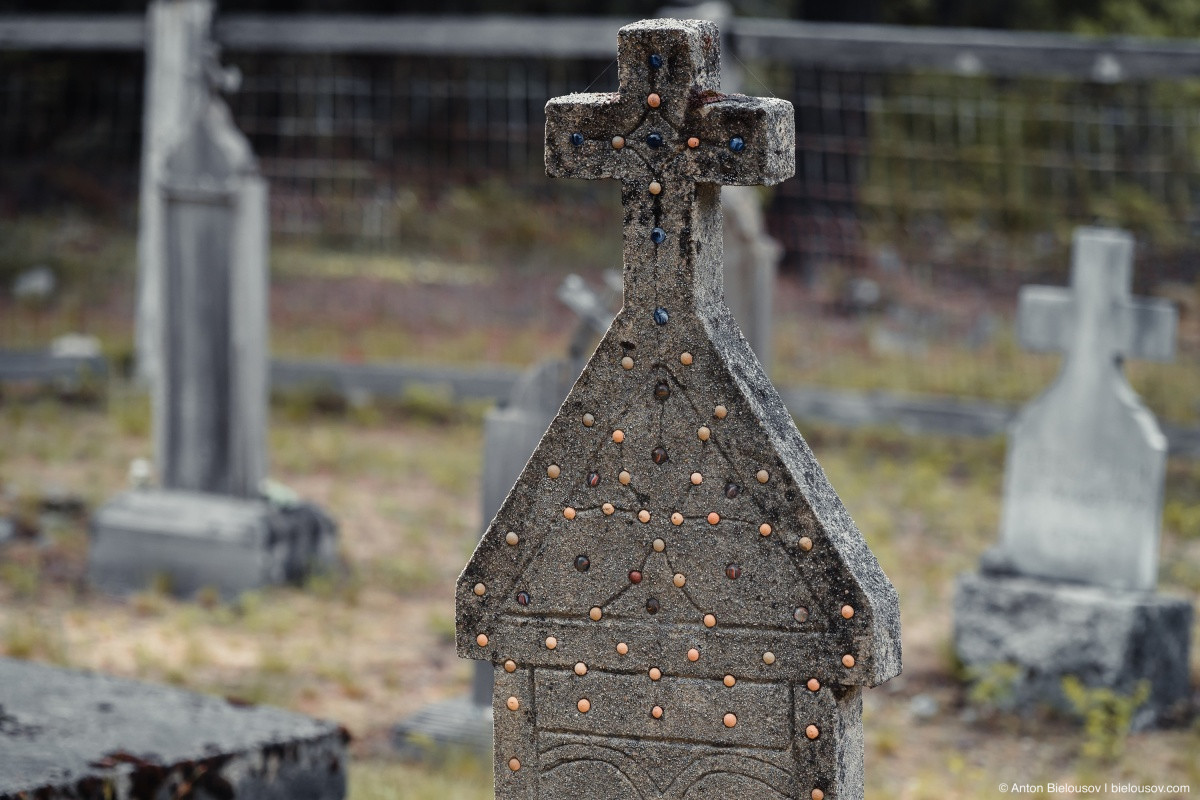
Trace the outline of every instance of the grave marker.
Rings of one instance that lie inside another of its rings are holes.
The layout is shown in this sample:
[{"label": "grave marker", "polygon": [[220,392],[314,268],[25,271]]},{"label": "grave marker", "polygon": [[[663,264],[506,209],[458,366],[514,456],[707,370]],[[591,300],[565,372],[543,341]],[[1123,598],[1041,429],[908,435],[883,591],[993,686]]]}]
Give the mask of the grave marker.
[{"label": "grave marker", "polygon": [[1064,363],[1055,384],[1022,411],[1010,429],[1000,546],[983,557],[981,574],[960,577],[956,606],[955,639],[960,659],[979,675],[1002,663],[1020,668],[1012,699],[1019,708],[1047,703],[1067,708],[1062,678],[1074,674],[1091,687],[1105,687],[1130,696],[1146,681],[1152,693],[1133,718],[1136,728],[1161,723],[1189,694],[1188,653],[1192,610],[1189,602],[1155,593],[1167,441],[1150,411],[1139,400],[1121,373],[1124,358],[1171,359],[1177,318],[1169,302],[1130,297],[1133,239],[1126,232],[1084,227],[1075,233],[1070,290],[1043,286],[1024,287],[1019,298],[1018,333],[1027,349],[1064,352]]},{"label": "grave marker", "polygon": [[778,183],[794,172],[794,117],[789,103],[719,93],[719,31],[709,22],[652,20],[624,27],[619,34],[619,93],[557,97],[547,105],[547,169],[551,176],[619,179],[625,208],[624,304],[463,572],[457,591],[459,655],[492,662],[494,673],[496,797],[681,797],[723,792],[730,796],[850,798],[863,796],[861,688],[887,680],[901,669],[897,598],[722,302],[719,184]]}]

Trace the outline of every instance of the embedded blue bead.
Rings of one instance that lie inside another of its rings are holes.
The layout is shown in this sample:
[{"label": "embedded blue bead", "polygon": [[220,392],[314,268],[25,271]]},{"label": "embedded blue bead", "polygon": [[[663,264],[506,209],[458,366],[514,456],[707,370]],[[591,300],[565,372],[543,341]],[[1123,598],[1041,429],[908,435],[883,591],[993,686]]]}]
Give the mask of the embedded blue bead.
[{"label": "embedded blue bead", "polygon": [[577,132],[571,134],[571,141],[574,146],[578,147],[583,145],[585,141],[584,134]]},{"label": "embedded blue bead", "polygon": [[646,140],[647,145],[652,148],[658,148],[662,146],[664,142],[662,135],[656,132],[647,135]]},{"label": "embedded blue bead", "polygon": [[730,140],[729,145],[730,149],[735,152],[741,152],[745,146],[744,140],[740,137],[734,137]]},{"label": "embedded blue bead", "polygon": [[662,307],[657,307],[653,313],[653,318],[656,324],[661,326],[667,324],[669,319],[669,315],[666,309]]},{"label": "embedded blue bead", "polygon": [[649,63],[652,68],[656,69],[660,68],[663,64],[663,60],[660,54],[652,54],[649,58]]},{"label": "embedded blue bead", "polygon": [[[656,227],[652,229],[650,237],[655,244],[660,244],[666,239],[666,233],[662,228]],[[657,311],[656,313],[656,320],[657,318]]]}]

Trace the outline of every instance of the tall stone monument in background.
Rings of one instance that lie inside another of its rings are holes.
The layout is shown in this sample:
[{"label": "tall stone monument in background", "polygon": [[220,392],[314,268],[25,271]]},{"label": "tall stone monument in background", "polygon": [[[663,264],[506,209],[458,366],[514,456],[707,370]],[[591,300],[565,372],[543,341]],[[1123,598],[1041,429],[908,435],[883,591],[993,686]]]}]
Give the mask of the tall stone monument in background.
[{"label": "tall stone monument in background", "polygon": [[268,583],[300,579],[313,568],[334,564],[336,530],[329,518],[313,506],[296,502],[272,502],[265,498],[268,392],[268,192],[248,142],[233,124],[228,108],[216,92],[226,85],[213,48],[199,48],[206,55],[192,66],[210,77],[206,89],[161,165],[149,202],[159,230],[152,239],[157,251],[147,257],[155,274],[152,323],[155,358],[152,383],[155,460],[161,489],[126,492],[99,510],[93,521],[89,565],[89,581],[104,590],[122,592],[140,588],[163,576],[180,595],[211,585],[229,596]]},{"label": "tall stone monument in background", "polygon": [[863,790],[862,687],[884,682],[900,670],[899,609],[894,590],[835,494],[722,300],[720,184],[778,183],[794,172],[794,114],[788,102],[720,93],[719,32],[710,22],[653,20],[624,27],[619,34],[619,94],[570,94],[547,105],[546,163],[550,176],[620,179],[625,209],[624,304],[478,546],[456,587],[459,655],[490,662],[494,670],[495,797],[587,797],[596,800],[684,796],[862,798]]},{"label": "tall stone monument in background", "polygon": [[1177,315],[1170,302],[1130,297],[1134,239],[1122,231],[1082,227],[1075,233],[1070,289],[1032,285],[1021,290],[1017,332],[1027,350],[1064,352],[1064,364],[1054,385],[1022,411],[1010,430],[1000,544],[983,559],[980,572],[959,579],[954,636],[959,657],[979,674],[1002,664],[1019,667],[1014,700],[1020,706],[1064,706],[1063,678],[1074,675],[1086,684],[1132,695],[1144,681],[1151,693],[1133,721],[1139,728],[1157,723],[1189,695],[1188,652],[1192,613],[1190,602],[1155,593],[1167,443],[1153,415],[1139,400],[1121,372],[1126,357],[1166,361],[1173,357]]}]

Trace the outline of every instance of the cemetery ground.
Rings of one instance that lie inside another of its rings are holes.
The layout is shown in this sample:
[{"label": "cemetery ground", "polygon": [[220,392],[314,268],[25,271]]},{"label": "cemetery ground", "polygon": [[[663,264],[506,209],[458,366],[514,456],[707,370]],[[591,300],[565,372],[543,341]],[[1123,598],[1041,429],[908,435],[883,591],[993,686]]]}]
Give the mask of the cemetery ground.
[{"label": "cemetery ground", "polygon": [[[346,572],[312,579],[306,587],[251,593],[228,605],[204,593],[193,604],[172,600],[159,586],[121,602],[84,591],[85,514],[124,486],[129,461],[149,454],[149,402],[120,379],[107,388],[65,400],[12,390],[0,402],[0,511],[18,519],[18,535],[0,563],[0,654],[104,671],[288,708],[341,722],[354,735],[351,798],[489,798],[490,761],[459,755],[431,767],[396,763],[387,755],[389,726],[427,702],[465,692],[472,665],[454,657],[453,586],[483,525],[478,511],[482,405],[454,405],[434,386],[395,400],[332,397],[316,388],[275,397],[270,444],[272,477],[329,510],[341,525]],[[1097,694],[1086,725],[1042,716],[1024,719],[1005,713],[1005,675],[987,675],[972,695],[962,689],[950,642],[953,583],[997,538],[1005,442],[800,425],[818,458],[901,594],[905,673],[865,696],[868,796],[896,798],[995,798],[1001,783],[1112,781],[1200,784],[1200,723],[1124,737],[1117,714],[1105,714]],[[284,244],[273,250],[272,347],[279,356],[523,365],[564,351],[573,321],[552,295],[568,268],[598,285],[598,268],[618,262],[620,254],[592,252],[596,242],[620,239],[609,229],[517,267],[505,243],[496,270],[492,242],[476,231],[457,250],[429,248],[419,256],[363,256],[323,247]],[[1057,358],[1021,354],[1011,334],[1011,311],[982,290],[935,281],[913,270],[879,280],[886,302],[861,309],[848,301],[850,277],[833,269],[808,288],[786,275],[777,296],[775,383],[965,395],[1018,404],[1044,388],[1057,371]],[[118,364],[129,352],[132,293],[130,237],[81,222],[69,226],[28,219],[12,226],[26,254],[43,247],[81,275],[51,302],[0,305],[0,344],[32,347],[73,329],[95,334]],[[1182,306],[1181,360],[1174,365],[1134,364],[1127,368],[1136,389],[1164,422],[1200,425],[1200,286],[1167,287]],[[1167,479],[1161,580],[1164,590],[1200,594],[1200,462],[1172,458]],[[525,217],[492,222],[535,235]],[[467,196],[459,222],[475,214]]]}]

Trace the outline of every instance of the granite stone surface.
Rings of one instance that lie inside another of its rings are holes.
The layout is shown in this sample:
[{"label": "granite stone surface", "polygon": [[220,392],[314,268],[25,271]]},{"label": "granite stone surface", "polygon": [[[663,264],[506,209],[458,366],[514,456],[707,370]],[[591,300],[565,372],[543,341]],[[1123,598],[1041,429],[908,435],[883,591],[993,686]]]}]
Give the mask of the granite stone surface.
[{"label": "granite stone surface", "polygon": [[547,170],[552,176],[619,179],[625,207],[624,306],[571,390],[465,569],[457,587],[457,644],[460,655],[494,664],[495,791],[498,798],[862,797],[861,689],[887,680],[900,670],[899,610],[896,593],[839,500],[722,301],[719,184],[779,183],[794,171],[793,110],[787,102],[720,93],[718,29],[708,22],[655,20],[624,27],[619,36],[620,93],[558,97],[547,105]]},{"label": "granite stone surface", "polygon": [[1133,723],[1137,729],[1184,718],[1190,694],[1189,649],[1193,612],[1190,600],[1165,595],[1059,583],[1030,578],[968,574],[959,577],[955,603],[955,639],[959,657],[968,668],[984,672],[997,663],[1019,667],[1010,699],[1015,707],[1028,708],[1042,704],[1071,711],[1062,689],[1062,679],[1071,674],[1090,687],[1107,687],[1127,696],[1135,694],[1143,681],[1149,686],[1150,698],[1137,710]]},{"label": "granite stone surface", "polygon": [[0,800],[158,800],[162,798],[220,798],[230,800],[341,800],[346,792],[347,734],[336,725],[277,709],[239,704],[220,698],[115,678],[0,658]]}]

